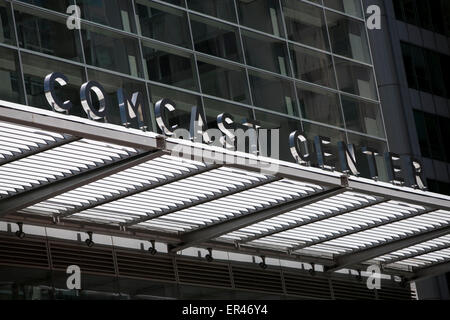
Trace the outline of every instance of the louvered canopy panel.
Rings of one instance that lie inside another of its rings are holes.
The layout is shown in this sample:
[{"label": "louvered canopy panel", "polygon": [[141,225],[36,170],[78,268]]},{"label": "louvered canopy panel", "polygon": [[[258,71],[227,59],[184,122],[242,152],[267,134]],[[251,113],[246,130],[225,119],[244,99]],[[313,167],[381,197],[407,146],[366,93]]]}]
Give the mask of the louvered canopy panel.
[{"label": "louvered canopy panel", "polygon": [[[48,224],[61,228],[69,226],[80,229],[120,233],[153,239],[166,239],[170,252],[175,253],[191,247],[216,248],[323,264],[328,271],[377,263],[390,271],[411,277],[448,270],[450,254],[450,198],[428,192],[360,178],[236,152],[191,142],[163,137],[155,134],[63,115],[54,116],[52,112],[23,110],[15,105],[1,103],[0,111],[0,219]],[[213,156],[205,156],[205,150],[210,154],[226,155],[233,163],[212,161]],[[175,152],[178,148],[185,148],[183,152]],[[31,118],[27,116],[29,112],[35,112]]]}]

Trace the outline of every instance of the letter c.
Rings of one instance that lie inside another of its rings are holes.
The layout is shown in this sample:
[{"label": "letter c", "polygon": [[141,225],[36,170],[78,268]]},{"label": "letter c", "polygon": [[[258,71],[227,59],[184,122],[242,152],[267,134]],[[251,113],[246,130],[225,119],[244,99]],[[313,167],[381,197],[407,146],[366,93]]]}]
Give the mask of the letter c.
[{"label": "letter c", "polygon": [[55,83],[58,83],[62,87],[68,84],[68,78],[64,74],[57,72],[49,74],[45,77],[44,84],[44,90],[46,99],[49,104],[55,111],[60,112],[64,112],[68,111],[72,108],[72,104],[70,100],[64,102],[55,95]]}]

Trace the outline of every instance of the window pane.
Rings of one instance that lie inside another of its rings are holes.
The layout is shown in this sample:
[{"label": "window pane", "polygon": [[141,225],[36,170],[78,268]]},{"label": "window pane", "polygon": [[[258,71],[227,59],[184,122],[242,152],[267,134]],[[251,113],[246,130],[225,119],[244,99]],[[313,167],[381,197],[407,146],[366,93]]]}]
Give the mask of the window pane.
[{"label": "window pane", "polygon": [[269,75],[253,72],[255,71],[249,71],[250,81],[253,99],[255,106],[286,114],[293,116],[298,116],[297,106],[295,100],[295,95],[292,82]]},{"label": "window pane", "polygon": [[[132,93],[139,92],[142,97],[143,105],[140,112],[146,126],[151,130],[152,126],[151,125],[150,111],[148,103],[148,99],[144,82],[140,82],[94,70],[88,70],[89,80],[93,80],[101,83],[106,93],[107,114],[106,116],[108,123],[114,123],[112,124],[122,125],[117,95],[117,89],[123,89],[124,94],[131,99]],[[131,119],[130,127],[133,128],[139,129],[137,119]]]},{"label": "window pane", "polygon": [[326,13],[332,48],[333,53],[357,60],[371,64],[368,43],[365,30],[365,26],[363,22],[338,14],[327,11]]},{"label": "window pane", "polygon": [[351,15],[359,17],[362,17],[362,11],[361,4],[360,0],[324,0],[324,5],[328,7],[345,13]]},{"label": "window pane", "polygon": [[437,117],[438,116],[426,113],[424,115],[427,132],[428,140],[430,148],[432,158],[438,160],[445,161],[444,145],[441,139],[442,138]]},{"label": "window pane", "polygon": [[131,75],[137,77],[142,77],[142,70],[141,70],[139,49],[137,40],[118,33],[114,33],[103,29],[87,26],[82,29],[84,50],[85,50],[86,63],[95,66]]},{"label": "window pane", "polygon": [[[442,70],[443,72],[443,64],[441,64],[441,59],[445,59],[445,56],[429,50],[424,50],[425,59],[428,63],[428,69],[430,74],[432,89],[433,94],[445,97],[447,95]],[[450,60],[450,57],[446,58]]]},{"label": "window pane", "polygon": [[355,99],[344,96],[342,96],[342,103],[345,116],[346,124],[347,129],[357,131],[371,135],[380,137],[384,138],[385,136],[383,129],[383,125],[380,108],[379,104],[370,103]]},{"label": "window pane", "polygon": [[288,75],[290,74],[289,70],[290,68],[287,56],[286,43],[266,36],[263,36],[253,32],[243,31],[242,35],[246,54],[247,64],[256,67],[264,69],[284,75]]},{"label": "window pane", "polygon": [[32,50],[46,54],[53,55],[62,58],[78,61],[82,61],[79,41],[78,32],[74,32],[68,29],[66,25],[66,19],[62,17],[41,12],[33,9],[25,8],[20,8],[20,11],[15,10],[15,16],[20,46],[26,49]]},{"label": "window pane", "polygon": [[248,94],[247,81],[245,72],[242,68],[231,65],[219,63],[209,59],[199,58],[198,65],[201,83],[203,93],[206,94],[219,97],[226,99],[244,103],[249,103]]},{"label": "window pane", "polygon": [[6,3],[0,2],[0,42],[4,43],[9,44],[15,45],[15,39],[13,26],[10,8],[10,4]]},{"label": "window pane", "polygon": [[[279,116],[264,112],[259,111],[255,111],[256,115],[256,119],[260,124],[262,128],[267,129],[279,129],[279,137],[278,146],[272,146],[268,142],[268,152],[273,148],[279,147],[279,158],[284,161],[295,162],[295,160],[291,155],[288,140],[291,133],[297,130],[301,130],[301,125],[300,121]],[[272,157],[275,155],[268,154]],[[270,137],[270,132],[268,136]]]},{"label": "window pane", "polygon": [[447,162],[450,162],[450,144],[448,143],[450,140],[450,119],[446,117],[442,117],[440,116],[438,117],[440,132],[441,130],[442,142],[442,146],[444,150]]},{"label": "window pane", "polygon": [[[190,126],[190,120],[191,110],[193,106],[197,106],[200,108],[202,107],[200,97],[175,90],[165,88],[157,86],[151,85],[149,87],[151,97],[152,109],[154,106],[160,99],[168,98],[173,101],[176,105],[176,110],[173,112],[167,112],[167,117],[170,126],[178,125],[179,128],[187,129],[188,130]],[[159,129],[158,128],[158,132],[161,133]]]},{"label": "window pane", "polygon": [[0,48],[0,100],[5,100],[17,103],[24,103],[24,96],[19,73],[18,60],[16,51],[11,50],[4,48]]},{"label": "window pane", "polygon": [[223,58],[235,61],[242,61],[242,52],[237,28],[195,15],[190,15],[195,48],[197,51]]},{"label": "window pane", "polygon": [[160,0],[174,5],[176,5],[181,7],[185,7],[185,0]]},{"label": "window pane", "polygon": [[[309,143],[309,149],[311,154],[315,152],[314,142],[314,138],[317,136],[327,137],[331,140],[330,144],[326,145],[324,152],[331,154],[333,156],[327,157],[326,163],[329,165],[338,166],[338,142],[342,141],[346,141],[346,137],[344,131],[309,123],[307,122],[303,122],[304,131]],[[312,155],[312,164],[317,167],[317,160],[315,155]]]},{"label": "window pane", "polygon": [[377,98],[376,88],[372,68],[367,66],[337,58],[335,60],[336,66],[337,76],[339,84],[339,89],[345,92],[376,100]]},{"label": "window pane", "polygon": [[416,129],[422,156],[425,157],[431,157],[430,147],[429,147],[427,130],[424,116],[423,112],[418,111],[414,109],[414,115],[416,127]]},{"label": "window pane", "polygon": [[336,126],[343,126],[342,115],[338,94],[326,90],[311,86],[297,84],[297,90],[302,116],[306,119]]},{"label": "window pane", "polygon": [[301,80],[332,88],[336,88],[336,83],[333,65],[331,56],[326,54],[294,45],[290,45],[290,50],[294,68],[295,77]]},{"label": "window pane", "polygon": [[187,16],[183,11],[148,1],[140,0],[136,0],[136,8],[138,16],[138,25],[143,36],[172,44],[189,48],[192,48],[188,23]]},{"label": "window pane", "polygon": [[144,66],[147,76],[145,77],[150,80],[191,90],[198,90],[197,82],[194,75],[195,64],[191,55],[186,53],[148,43],[144,41],[143,44]]},{"label": "window pane", "polygon": [[355,155],[356,155],[358,172],[359,171],[362,177],[371,178],[368,163],[367,156],[361,152],[361,147],[367,147],[376,151],[377,151],[379,156],[376,156],[375,159],[376,164],[380,181],[388,182],[387,172],[385,162],[382,156],[384,153],[388,151],[386,142],[350,133],[348,135],[349,143],[354,145],[356,150]]},{"label": "window pane", "polygon": [[245,0],[236,0],[237,5],[238,7],[240,23],[245,26],[278,36],[283,36],[281,14],[278,0],[255,0],[251,1]]},{"label": "window pane", "polygon": [[99,0],[95,1],[87,0],[77,0],[77,4],[81,9],[83,19],[89,20],[101,24],[129,32],[135,32],[135,26],[132,2],[128,0]]},{"label": "window pane", "polygon": [[409,88],[418,89],[417,78],[415,74],[414,58],[413,55],[412,48],[404,43],[401,43],[403,58],[404,65],[408,83]]},{"label": "window pane", "polygon": [[32,4],[37,6],[56,11],[66,13],[66,11],[69,5],[73,5],[74,4],[74,0],[17,0],[19,1]]},{"label": "window pane", "polygon": [[32,106],[49,110],[52,110],[45,97],[44,88],[44,82],[45,76],[52,72],[60,72],[67,76],[68,80],[69,80],[67,85],[62,87],[56,86],[54,93],[64,101],[69,100],[72,102],[73,106],[70,112],[71,115],[87,118],[87,116],[81,106],[80,97],[80,87],[85,81],[84,72],[83,68],[69,64],[25,53],[22,53],[22,58],[24,77],[28,101],[29,105]]},{"label": "window pane", "polygon": [[236,21],[236,13],[234,4],[234,0],[207,0],[209,1],[201,0],[187,0],[187,4],[190,9],[196,11],[219,18],[224,20],[228,20],[234,22]]},{"label": "window pane", "polygon": [[238,106],[228,103],[211,99],[205,98],[204,101],[206,116],[208,124],[208,128],[217,128],[217,116],[225,112],[231,114],[234,118],[235,123],[242,123],[242,120],[247,119],[253,119],[253,114],[251,109],[246,107]]},{"label": "window pane", "polygon": [[283,0],[283,11],[285,18],[287,31],[287,35],[289,39],[306,45],[329,51],[329,45],[326,25],[323,14],[323,9],[295,0]]}]

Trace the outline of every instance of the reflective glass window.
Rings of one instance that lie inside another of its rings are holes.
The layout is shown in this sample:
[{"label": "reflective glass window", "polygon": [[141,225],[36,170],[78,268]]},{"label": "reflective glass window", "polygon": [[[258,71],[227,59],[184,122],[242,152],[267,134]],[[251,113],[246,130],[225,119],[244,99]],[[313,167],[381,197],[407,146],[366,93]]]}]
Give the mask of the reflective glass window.
[{"label": "reflective glass window", "polygon": [[331,166],[338,168],[338,142],[346,141],[346,136],[344,131],[339,130],[306,122],[304,120],[303,124],[304,130],[305,135],[308,140],[309,148],[311,155],[312,153],[311,161],[314,166],[317,166],[317,157],[313,153],[318,152],[314,146],[314,137],[319,136],[329,138],[331,143],[325,145],[323,149],[324,153],[330,154],[330,156],[326,158],[326,165]]},{"label": "reflective glass window", "polygon": [[208,128],[217,128],[217,116],[225,112],[233,116],[236,123],[242,123],[242,120],[247,119],[253,119],[253,114],[251,109],[241,106],[237,106],[230,103],[225,102],[207,98],[205,98],[204,101],[205,110],[206,114],[206,118],[208,122]]},{"label": "reflective glass window", "polygon": [[136,0],[136,6],[138,25],[143,36],[155,39],[164,42],[184,47],[191,48],[192,44],[190,37],[189,27],[186,13],[181,10],[145,0]]},{"label": "reflective glass window", "polygon": [[330,55],[294,45],[290,45],[291,56],[294,69],[295,77],[302,80],[316,84],[333,88],[336,88],[336,83],[334,70],[331,56]]},{"label": "reflective glass window", "polygon": [[196,11],[219,18],[225,20],[236,22],[236,13],[234,4],[234,0],[187,0],[187,4],[189,9]]},{"label": "reflective glass window", "polygon": [[82,12],[81,16],[85,19],[101,24],[129,32],[135,32],[135,26],[132,2],[128,0],[98,0],[94,1],[88,0],[77,0],[77,5],[80,6]]},{"label": "reflective glass window", "polygon": [[297,84],[297,91],[302,117],[310,120],[324,123],[336,126],[343,126],[342,115],[338,94],[317,87]]},{"label": "reflective glass window", "polygon": [[195,50],[206,54],[213,55],[218,57],[235,61],[242,61],[242,52],[237,28],[226,24],[217,22],[197,15],[190,15],[195,48]]},{"label": "reflective glass window", "polygon": [[87,64],[131,75],[137,77],[142,77],[142,73],[140,61],[140,54],[137,40],[135,39],[119,33],[114,33],[108,30],[86,26],[82,31],[85,54]]},{"label": "reflective glass window", "polygon": [[13,102],[18,103],[24,103],[24,96],[19,72],[18,61],[18,57],[16,51],[4,48],[0,48],[0,100],[4,100]]},{"label": "reflective glass window", "polygon": [[357,131],[368,134],[374,136],[381,137],[385,137],[380,107],[378,104],[366,102],[361,100],[356,99],[344,96],[342,96],[342,103],[345,116],[346,125],[347,129]]},{"label": "reflective glass window", "polygon": [[360,0],[324,0],[324,5],[328,7],[345,13],[351,15],[356,16],[362,18],[362,9]]},{"label": "reflective glass window", "polygon": [[286,80],[266,74],[249,71],[249,75],[253,99],[255,106],[286,114],[293,116],[298,116],[297,106],[295,100],[295,94],[292,81]]},{"label": "reflective glass window", "polygon": [[[256,116],[256,120],[258,121],[262,128],[269,130],[273,129],[277,129],[279,134],[279,140],[272,143],[272,139],[268,140],[267,147],[267,155],[274,158],[278,158],[281,160],[292,162],[295,162],[295,160],[292,156],[289,147],[288,140],[291,133],[297,130],[301,130],[301,122],[298,120],[288,118],[261,111],[255,111]],[[275,154],[271,153],[271,149],[275,151]],[[270,130],[268,134],[269,138],[271,135]]]},{"label": "reflective glass window", "polygon": [[185,7],[185,0],[160,0],[174,5],[176,5],[181,7]]},{"label": "reflective glass window", "polygon": [[327,31],[323,11],[321,8],[296,0],[283,0],[283,11],[286,23],[287,32],[287,36],[290,40],[301,43],[306,45],[324,50],[329,50],[329,45]]},{"label": "reflective glass window", "polygon": [[[189,130],[190,124],[190,119],[192,107],[195,106],[202,108],[201,100],[199,96],[194,95],[186,93],[176,90],[166,88],[154,85],[149,85],[149,89],[151,98],[152,108],[154,108],[154,106],[160,99],[168,98],[173,101],[176,105],[176,110],[172,112],[165,111],[170,126],[176,125],[180,128]],[[158,132],[161,133],[159,129],[158,128]]]},{"label": "reflective glass window", "polygon": [[349,143],[354,145],[356,150],[355,154],[357,161],[357,167],[359,172],[361,176],[367,178],[371,178],[368,164],[368,160],[366,155],[362,153],[361,148],[366,147],[373,150],[379,154],[375,157],[375,161],[380,181],[388,182],[386,166],[384,161],[383,154],[388,151],[386,142],[380,140],[374,139],[359,135],[350,133],[348,135]]},{"label": "reflective glass window", "polygon": [[254,0],[250,1],[246,0],[236,0],[237,5],[238,7],[240,23],[245,26],[278,36],[284,36],[283,31],[281,13],[278,0]]},{"label": "reflective glass window", "polygon": [[290,75],[290,69],[287,50],[285,42],[255,33],[243,30],[242,32],[242,36],[245,49],[247,64],[256,67],[284,75]]},{"label": "reflective glass window", "polygon": [[66,18],[53,15],[34,9],[19,6],[15,6],[15,17],[20,47],[59,57],[76,61],[82,61],[80,43],[78,33],[68,29],[66,25]]},{"label": "reflective glass window", "polygon": [[80,87],[86,80],[84,74],[84,68],[66,63],[61,62],[51,59],[41,57],[26,53],[22,53],[22,61],[28,104],[35,107],[52,110],[45,97],[44,88],[44,80],[47,75],[52,72],[61,72],[69,79],[68,84],[62,87],[56,85],[55,93],[62,101],[70,100],[73,106],[70,112],[71,115],[88,118],[81,106],[80,97]]},{"label": "reflective glass window", "polygon": [[332,48],[333,53],[367,63],[371,63],[368,44],[364,22],[353,19],[343,15],[327,11],[326,14]]},{"label": "reflective glass window", "polygon": [[74,0],[18,0],[18,1],[27,3],[31,4],[48,9],[64,13],[66,13],[67,9],[69,6],[74,4]]},{"label": "reflective glass window", "polygon": [[244,69],[230,64],[225,64],[219,63],[214,60],[200,58],[198,62],[199,74],[203,93],[206,94],[219,97],[226,99],[244,103],[249,103],[248,94],[248,88],[246,76]]},{"label": "reflective glass window", "polygon": [[197,81],[195,77],[195,66],[192,55],[187,53],[170,48],[148,43],[144,40],[143,44],[144,66],[144,70],[146,74],[146,78],[150,80],[191,90],[198,90]]},{"label": "reflective glass window", "polygon": [[[106,94],[105,98],[107,107],[107,113],[106,118],[108,122],[113,124],[122,125],[119,108],[117,93],[118,89],[123,89],[123,92],[126,98],[130,99],[133,94],[138,91],[141,96],[143,104],[139,110],[139,116],[141,116],[146,126],[151,129],[151,124],[150,111],[148,103],[148,99],[144,82],[137,81],[126,78],[113,75],[95,70],[88,69],[88,74],[89,80],[93,80],[99,82],[103,87]],[[130,123],[130,127],[138,129],[139,128],[137,119],[127,119]]]},{"label": "reflective glass window", "polygon": [[373,73],[373,69],[370,67],[342,59],[338,58],[335,58],[337,76],[339,85],[339,89],[345,92],[376,100],[377,98],[376,86]]},{"label": "reflective glass window", "polygon": [[15,43],[14,39],[15,39],[12,19],[11,15],[10,4],[8,3],[0,2],[0,42],[14,45]]}]

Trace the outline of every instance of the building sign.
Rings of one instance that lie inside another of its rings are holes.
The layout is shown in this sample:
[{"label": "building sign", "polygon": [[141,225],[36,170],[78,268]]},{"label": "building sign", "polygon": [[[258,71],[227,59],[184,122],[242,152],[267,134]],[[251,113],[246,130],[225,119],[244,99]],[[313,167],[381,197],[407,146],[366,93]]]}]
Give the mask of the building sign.
[{"label": "building sign", "polygon": [[[268,130],[261,127],[256,121],[246,120],[240,123],[235,121],[232,115],[225,113],[217,115],[217,129],[207,128],[207,124],[199,108],[194,106],[191,111],[190,125],[189,130],[182,129],[175,125],[170,125],[170,114],[176,110],[176,104],[169,99],[162,99],[155,104],[155,111],[156,123],[163,134],[171,137],[189,139],[193,141],[258,155],[268,155],[267,146]],[[359,176],[355,146],[342,141],[337,144],[337,154],[333,154],[330,147],[331,141],[330,137],[316,136],[310,142],[302,131],[300,130],[291,133],[287,142],[292,156],[298,164],[305,166],[315,165],[326,170],[338,170],[346,174]],[[426,189],[421,177],[422,173],[422,167],[418,160],[410,156],[403,156],[390,152],[380,154],[375,150],[368,147],[363,147],[359,150],[364,156],[365,165],[369,170],[370,178],[377,180],[379,176],[376,163],[376,157],[383,157],[387,173],[388,180],[393,184],[404,185],[415,188]],[[90,81],[83,84],[80,89],[80,96],[82,108],[90,119],[97,120],[105,119],[108,106],[105,99],[106,95],[102,85],[94,81]],[[140,129],[146,130],[143,117],[143,100],[141,92],[134,92],[131,97],[126,96],[123,90],[119,88],[117,95],[121,121],[122,125],[128,127],[132,119],[137,120]],[[54,111],[69,113],[72,107],[72,101],[65,101],[56,95],[55,90],[56,85],[62,87],[68,84],[68,78],[61,73],[56,72],[47,75],[44,81],[44,88],[46,99]],[[271,142],[271,150],[276,143],[279,146],[279,139]],[[98,102],[94,105],[93,96],[94,94]],[[338,159],[334,164],[330,159]]]}]

